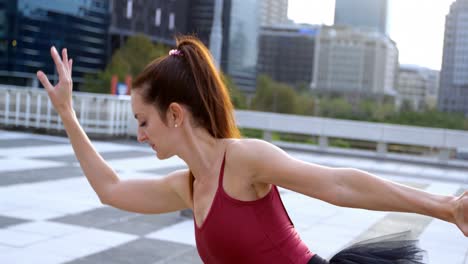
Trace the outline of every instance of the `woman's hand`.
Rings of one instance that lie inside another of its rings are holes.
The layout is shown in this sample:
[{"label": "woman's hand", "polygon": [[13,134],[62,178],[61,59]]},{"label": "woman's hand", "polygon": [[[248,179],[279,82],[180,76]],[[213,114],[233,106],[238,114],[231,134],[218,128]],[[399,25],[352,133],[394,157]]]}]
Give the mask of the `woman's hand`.
[{"label": "woman's hand", "polygon": [[72,100],[72,90],[73,84],[71,76],[72,68],[72,59],[68,60],[67,50],[65,49],[62,50],[62,57],[61,59],[55,47],[51,47],[51,55],[54,61],[59,77],[59,82],[54,86],[50,83],[46,75],[41,71],[37,71],[37,76],[40,81],[45,88],[52,103],[55,109],[59,115],[68,112],[73,111]]},{"label": "woman's hand", "polygon": [[455,223],[467,238],[468,236],[468,191],[465,191],[463,194],[458,197],[455,201]]}]

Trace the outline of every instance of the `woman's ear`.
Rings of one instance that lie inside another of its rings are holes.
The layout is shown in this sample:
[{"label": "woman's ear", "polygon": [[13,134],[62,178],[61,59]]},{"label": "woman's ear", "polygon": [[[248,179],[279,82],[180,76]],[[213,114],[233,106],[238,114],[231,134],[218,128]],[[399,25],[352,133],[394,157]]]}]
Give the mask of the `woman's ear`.
[{"label": "woman's ear", "polygon": [[174,102],[169,105],[168,117],[169,121],[169,126],[174,127],[179,127],[181,126],[184,119],[184,109],[181,104]]}]

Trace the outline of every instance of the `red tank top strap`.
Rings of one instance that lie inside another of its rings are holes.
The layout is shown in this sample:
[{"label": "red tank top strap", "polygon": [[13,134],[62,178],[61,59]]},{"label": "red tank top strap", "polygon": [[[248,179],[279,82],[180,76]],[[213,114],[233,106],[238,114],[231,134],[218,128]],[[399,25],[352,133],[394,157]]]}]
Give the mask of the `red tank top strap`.
[{"label": "red tank top strap", "polygon": [[218,188],[222,188],[222,185],[224,173],[225,160],[226,154],[226,150],[225,150],[222,163],[220,171],[220,173],[218,181]]}]

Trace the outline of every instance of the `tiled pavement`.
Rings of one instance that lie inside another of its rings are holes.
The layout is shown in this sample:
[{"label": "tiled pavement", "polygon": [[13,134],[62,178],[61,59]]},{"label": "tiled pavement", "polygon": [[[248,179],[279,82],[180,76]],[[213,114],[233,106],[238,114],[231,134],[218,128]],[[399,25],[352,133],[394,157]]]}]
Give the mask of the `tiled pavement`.
[{"label": "tiled pavement", "polygon": [[[194,245],[193,221],[174,213],[159,215],[145,215],[126,212],[102,205],[83,175],[66,138],[0,130],[0,263],[10,264],[25,263],[71,263],[76,264],[99,263],[201,263]],[[337,207],[282,189],[282,197],[286,207],[302,238],[314,252],[327,257],[349,244],[357,241],[391,233],[412,230],[413,236],[419,238],[421,246],[428,251],[429,263],[444,264],[467,264],[468,240],[453,225],[427,217],[413,214],[377,212]],[[450,169],[408,164],[331,156],[321,154],[290,152],[291,155],[306,161],[332,166],[361,168],[383,177],[416,187],[443,194],[456,194],[467,188],[468,172],[461,169]],[[151,150],[140,145],[121,141],[105,142],[93,141],[95,147],[123,179],[161,177],[171,171],[186,166],[179,158],[162,161],[157,160]],[[431,178],[442,178],[449,174],[460,181],[437,181],[414,177],[418,172],[432,174]]]}]

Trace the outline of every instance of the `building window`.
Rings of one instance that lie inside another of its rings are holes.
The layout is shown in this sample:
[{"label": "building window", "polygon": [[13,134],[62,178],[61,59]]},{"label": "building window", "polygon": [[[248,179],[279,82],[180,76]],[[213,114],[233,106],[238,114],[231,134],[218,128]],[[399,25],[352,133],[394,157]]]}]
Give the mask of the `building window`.
[{"label": "building window", "polygon": [[133,4],[133,0],[127,0],[127,7],[126,18],[128,19],[132,18],[132,12]]},{"label": "building window", "polygon": [[172,30],[174,29],[175,25],[175,15],[174,13],[170,13],[169,20],[169,29]]},{"label": "building window", "polygon": [[161,22],[161,8],[157,8],[155,14],[155,24],[156,26],[160,26]]}]

